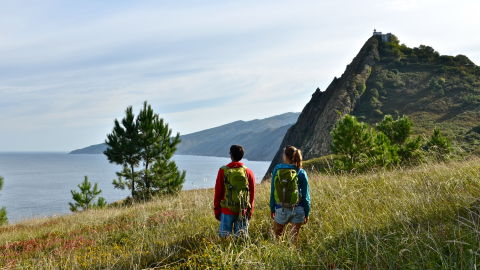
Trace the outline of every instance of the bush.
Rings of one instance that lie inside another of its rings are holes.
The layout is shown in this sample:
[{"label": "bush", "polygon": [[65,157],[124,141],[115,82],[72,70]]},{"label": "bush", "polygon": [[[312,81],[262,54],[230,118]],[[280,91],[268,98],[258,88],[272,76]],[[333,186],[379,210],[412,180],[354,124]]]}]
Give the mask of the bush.
[{"label": "bush", "polygon": [[[445,137],[436,128],[430,139],[425,143],[420,136],[412,138],[411,133],[413,124],[409,118],[405,116],[395,119],[390,115],[386,115],[382,121],[376,124],[375,129],[371,128],[365,123],[359,121],[353,116],[347,114],[342,119],[338,121],[336,126],[332,132],[332,151],[334,155],[328,156],[328,158],[312,161],[313,164],[320,168],[319,171],[331,172],[362,172],[376,168],[391,168],[400,165],[410,165],[417,164],[424,161],[426,151],[442,157],[442,159],[446,159],[451,150],[450,141]],[[330,169],[330,164],[334,165]],[[327,164],[329,169],[325,169]]]},{"label": "bush", "polygon": [[389,138],[392,143],[400,145],[404,143],[410,135],[412,126],[413,125],[411,121],[408,117],[404,116],[396,120],[395,121],[391,115],[386,115],[382,121],[376,125],[376,129],[382,132]]},{"label": "bush", "polygon": [[398,150],[398,154],[400,158],[403,165],[413,164],[417,164],[421,163],[424,159],[425,153],[422,149],[423,139],[419,136],[418,136],[414,138],[407,138],[406,142],[402,145],[400,146]]},{"label": "bush", "polygon": [[434,94],[442,96],[445,94],[445,79],[443,78],[438,78],[440,79],[435,78],[431,78],[428,84],[428,89],[430,89],[431,93]]},{"label": "bush", "polygon": [[374,139],[374,145],[370,153],[371,160],[371,164],[369,164],[369,168],[378,167],[385,168],[394,166],[399,164],[400,160],[398,154],[398,147],[392,144],[388,136],[381,132],[375,132]]},{"label": "bush", "polygon": [[431,136],[427,142],[424,146],[424,149],[430,153],[436,158],[441,160],[445,160],[448,159],[448,156],[451,152],[451,142],[443,135],[439,129],[435,128]]}]

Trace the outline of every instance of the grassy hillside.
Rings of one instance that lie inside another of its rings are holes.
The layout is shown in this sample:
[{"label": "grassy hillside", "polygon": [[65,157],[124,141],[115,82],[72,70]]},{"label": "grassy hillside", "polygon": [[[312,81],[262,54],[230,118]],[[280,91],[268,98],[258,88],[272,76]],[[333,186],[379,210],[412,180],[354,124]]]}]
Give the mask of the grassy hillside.
[{"label": "grassy hillside", "polygon": [[372,67],[369,78],[364,85],[357,85],[357,89],[362,95],[353,113],[361,119],[371,123],[378,122],[385,114],[398,115],[408,115],[415,124],[414,128],[416,133],[430,135],[434,127],[438,127],[466,151],[480,154],[480,132],[479,128],[480,110],[480,68],[463,55],[451,56],[441,55],[431,47],[422,45],[416,48],[411,48],[399,43],[398,39],[393,36],[390,42],[380,42],[380,58],[378,63]]},{"label": "grassy hillside", "polygon": [[48,219],[38,219],[0,228],[0,265],[8,269],[40,269],[44,268],[67,269],[73,268],[84,269],[104,268],[115,269],[165,268],[228,269],[288,269],[300,267],[322,269],[471,269],[480,264],[480,158],[468,161],[426,166],[411,169],[352,176],[340,176],[310,175],[313,205],[310,220],[301,233],[299,246],[294,246],[288,241],[273,240],[270,231],[271,221],[269,216],[268,203],[269,185],[265,183],[258,186],[257,208],[250,226],[250,239],[233,241],[221,241],[216,236],[217,223],[212,214],[212,190],[183,191],[178,197],[161,198],[149,203],[126,208],[115,208],[91,211]]}]

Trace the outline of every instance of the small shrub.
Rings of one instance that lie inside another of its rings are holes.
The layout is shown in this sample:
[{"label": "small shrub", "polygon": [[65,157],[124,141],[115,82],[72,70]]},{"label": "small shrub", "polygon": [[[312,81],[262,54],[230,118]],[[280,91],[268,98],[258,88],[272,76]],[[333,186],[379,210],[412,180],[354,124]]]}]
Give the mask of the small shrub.
[{"label": "small shrub", "polygon": [[431,136],[424,146],[424,149],[430,153],[431,153],[437,158],[443,160],[447,159],[452,149],[451,148],[451,142],[443,135],[439,129],[435,128]]},{"label": "small shrub", "polygon": [[424,159],[425,153],[426,152],[422,151],[423,139],[419,136],[412,138],[408,138],[404,144],[400,146],[398,150],[398,154],[401,160],[402,164],[408,165],[412,165],[421,163]]},{"label": "small shrub", "polygon": [[395,144],[403,144],[411,134],[411,129],[413,124],[408,117],[404,116],[396,120],[395,121],[391,115],[386,115],[382,121],[376,125],[376,129],[382,132]]},{"label": "small shrub", "polygon": [[437,79],[439,78],[431,78],[428,84],[428,88],[431,92],[433,94],[443,96],[445,93],[445,79],[443,78]]},{"label": "small shrub", "polygon": [[75,212],[81,210],[85,210],[91,208],[100,208],[105,206],[106,202],[103,197],[99,197],[95,203],[94,201],[98,195],[102,192],[98,187],[98,183],[95,183],[92,188],[92,183],[89,181],[87,176],[85,176],[84,181],[78,185],[79,191],[71,190],[72,197],[75,202],[73,203],[69,203],[71,212]]}]

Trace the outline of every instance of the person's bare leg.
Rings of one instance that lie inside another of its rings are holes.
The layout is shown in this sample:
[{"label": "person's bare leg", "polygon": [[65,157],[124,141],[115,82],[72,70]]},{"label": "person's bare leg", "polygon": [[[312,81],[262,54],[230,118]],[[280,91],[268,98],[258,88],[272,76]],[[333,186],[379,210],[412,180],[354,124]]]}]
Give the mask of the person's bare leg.
[{"label": "person's bare leg", "polygon": [[273,230],[276,237],[280,237],[283,233],[283,232],[285,225],[279,224],[278,223],[274,221],[273,224]]},{"label": "person's bare leg", "polygon": [[295,244],[297,244],[299,236],[299,232],[301,227],[303,224],[291,224],[293,225],[291,230],[292,236],[293,239],[292,239]]}]

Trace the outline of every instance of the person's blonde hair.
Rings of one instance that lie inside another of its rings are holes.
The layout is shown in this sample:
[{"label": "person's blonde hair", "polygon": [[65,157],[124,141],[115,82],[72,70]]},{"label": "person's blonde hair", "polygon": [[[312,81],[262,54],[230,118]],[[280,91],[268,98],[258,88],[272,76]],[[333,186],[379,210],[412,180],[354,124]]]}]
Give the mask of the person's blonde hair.
[{"label": "person's blonde hair", "polygon": [[298,169],[302,168],[302,159],[303,161],[301,150],[293,146],[289,145],[290,146],[285,147],[284,151],[285,155]]}]

